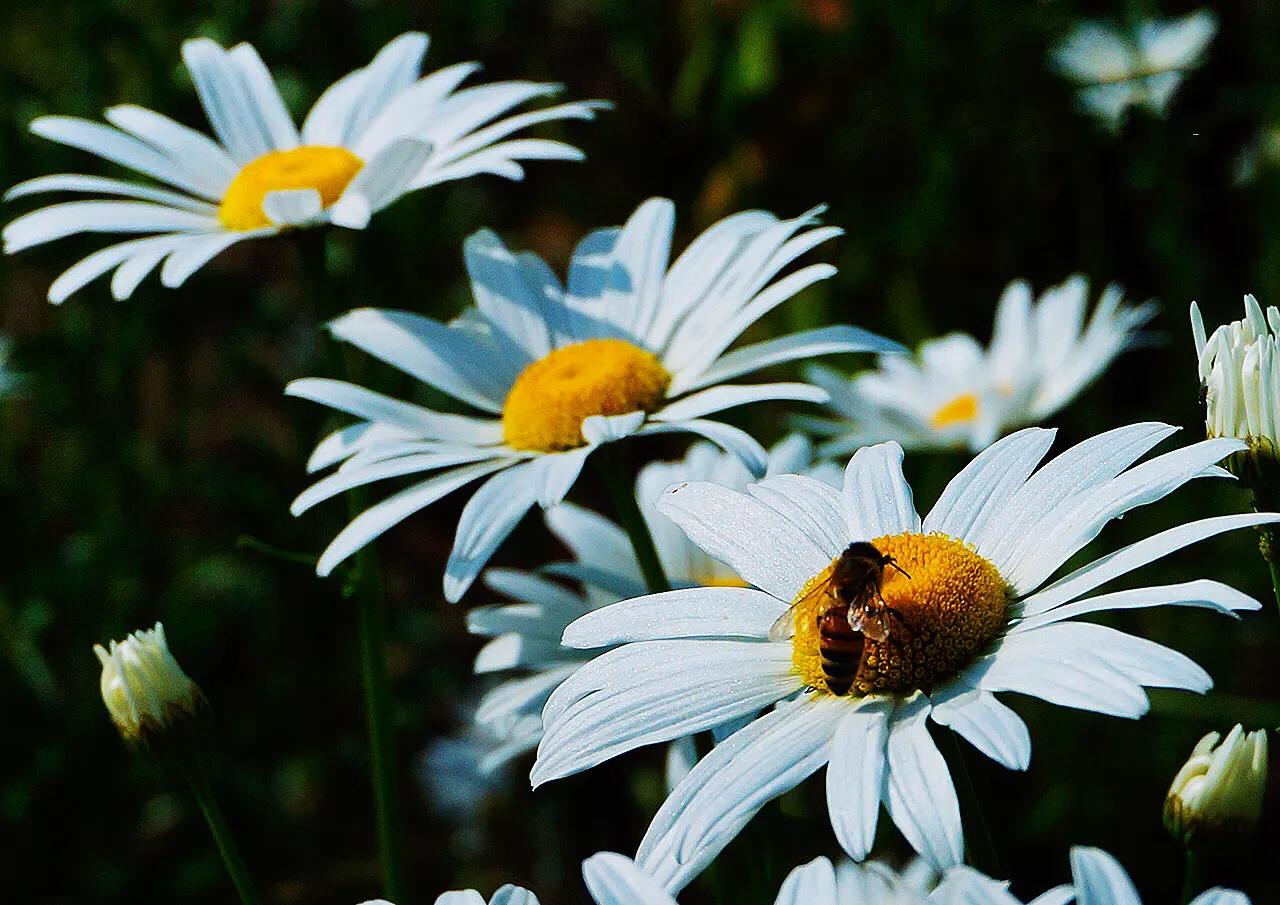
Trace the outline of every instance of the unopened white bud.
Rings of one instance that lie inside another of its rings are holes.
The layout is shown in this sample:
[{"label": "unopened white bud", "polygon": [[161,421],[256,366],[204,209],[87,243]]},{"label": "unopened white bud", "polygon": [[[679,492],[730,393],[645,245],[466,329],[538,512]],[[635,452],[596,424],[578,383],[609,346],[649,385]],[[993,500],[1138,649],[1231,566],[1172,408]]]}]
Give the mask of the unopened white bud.
[{"label": "unopened white bud", "polygon": [[1218,732],[1208,733],[1194,748],[1190,758],[1175,777],[1166,799],[1164,816],[1167,829],[1187,847],[1232,843],[1248,837],[1252,832],[1260,816],[1265,789],[1268,760],[1268,745],[1266,731],[1246,732],[1237,724],[1223,740]]},{"label": "unopened white bud", "polygon": [[153,629],[135,632],[121,642],[110,641],[109,649],[95,644],[94,651],[102,665],[101,693],[108,712],[125,742],[132,746],[148,746],[157,736],[199,716],[205,707],[205,699],[197,685],[186,675],[169,650],[162,625],[158,622]]}]

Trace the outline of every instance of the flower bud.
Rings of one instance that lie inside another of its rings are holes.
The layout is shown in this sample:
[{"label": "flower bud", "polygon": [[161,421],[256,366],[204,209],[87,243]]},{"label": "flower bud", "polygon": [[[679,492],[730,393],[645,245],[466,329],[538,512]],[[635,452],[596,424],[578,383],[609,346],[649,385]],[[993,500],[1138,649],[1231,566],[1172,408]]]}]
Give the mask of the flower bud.
[{"label": "flower bud", "polygon": [[1234,844],[1250,836],[1260,816],[1265,789],[1268,758],[1268,745],[1265,729],[1246,733],[1238,723],[1223,740],[1218,732],[1211,732],[1202,738],[1172,783],[1165,802],[1164,817],[1166,828],[1188,848]]},{"label": "flower bud", "polygon": [[1280,349],[1277,344],[1280,331],[1280,311],[1273,305],[1264,312],[1253,295],[1245,295],[1245,318],[1219,327],[1207,338],[1198,305],[1191,305],[1191,319],[1206,410],[1206,432],[1209,437],[1229,437],[1244,440],[1250,449],[1229,458],[1227,465],[1251,490],[1260,509],[1270,509],[1280,498],[1280,372]]},{"label": "flower bud", "polygon": [[102,665],[101,693],[108,712],[125,742],[132,747],[145,747],[180,724],[190,723],[201,714],[206,705],[203,693],[181,668],[169,650],[162,625],[158,622],[153,629],[135,632],[121,642],[110,641],[109,649],[95,644],[94,651]]}]

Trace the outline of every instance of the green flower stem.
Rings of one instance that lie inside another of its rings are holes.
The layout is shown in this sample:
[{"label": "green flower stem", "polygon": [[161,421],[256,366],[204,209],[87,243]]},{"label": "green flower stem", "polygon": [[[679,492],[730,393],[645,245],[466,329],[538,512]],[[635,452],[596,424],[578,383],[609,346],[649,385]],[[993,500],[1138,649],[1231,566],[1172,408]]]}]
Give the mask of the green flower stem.
[{"label": "green flower stem", "polygon": [[193,756],[185,759],[182,766],[184,777],[195,798],[209,828],[227,871],[235,887],[242,905],[258,905],[259,899],[251,881],[244,861],[218,804],[211,785],[205,772]]},{"label": "green flower stem", "polygon": [[1208,887],[1205,865],[1199,855],[1189,849],[1184,849],[1184,866],[1182,892],[1180,900],[1183,905],[1187,905],[1201,892]]},{"label": "green flower stem", "polygon": [[[399,904],[407,901],[404,849],[401,827],[394,721],[386,662],[386,619],[380,570],[373,546],[367,546],[353,556],[344,594],[356,602],[359,652],[369,746],[370,766],[384,895]],[[325,229],[311,229],[298,234],[304,275],[302,284],[309,293],[319,329],[339,313],[334,280],[327,265]],[[324,336],[331,376],[341,379],[348,378],[350,369],[334,341]],[[349,515],[353,518],[365,509],[366,502],[360,488],[347,492]]]},{"label": "green flower stem", "polygon": [[621,525],[629,537],[649,593],[660,593],[671,589],[670,583],[664,571],[651,535],[640,509],[634,491],[634,473],[627,467],[625,458],[615,445],[613,449],[601,449],[594,456],[597,469],[609,495],[614,509]]},{"label": "green flower stem", "polygon": [[[398,781],[395,756],[395,733],[385,655],[386,624],[381,581],[376,555],[371,547],[366,547],[357,557],[351,579],[358,615],[360,659],[370,750],[370,761],[383,879],[386,895],[394,902],[407,902],[400,815]],[[351,497],[353,514],[358,514],[360,502],[358,494]]]}]

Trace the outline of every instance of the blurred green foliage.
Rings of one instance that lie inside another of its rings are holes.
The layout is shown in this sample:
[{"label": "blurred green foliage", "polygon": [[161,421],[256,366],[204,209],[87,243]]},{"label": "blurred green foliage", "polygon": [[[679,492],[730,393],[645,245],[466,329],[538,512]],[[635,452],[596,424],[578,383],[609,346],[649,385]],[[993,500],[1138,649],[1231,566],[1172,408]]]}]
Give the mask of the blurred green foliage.
[{"label": "blurred green foliage", "polygon": [[[205,126],[179,58],[180,41],[195,34],[257,44],[296,111],[392,37],[411,27],[431,33],[430,67],[479,58],[488,77],[561,80],[572,98],[603,97],[617,105],[598,122],[551,130],[588,151],[587,164],[534,164],[524,184],[478,180],[411,195],[361,233],[330,236],[344,305],[398,306],[448,318],[469,299],[458,250],[463,236],[485,225],[560,265],[587,228],[618,222],[651,193],[675,198],[685,239],[724,214],[753,205],[791,216],[821,201],[848,235],[825,253],[841,274],[775,314],[775,330],[850,320],[911,343],[956,328],[987,338],[994,302],[1007,280],[1025,275],[1041,288],[1077,270],[1164,302],[1156,344],[1129,354],[1059,420],[1065,441],[1133,420],[1164,419],[1200,434],[1186,305],[1199,298],[1210,322],[1237,317],[1242,292],[1280,301],[1280,8],[1264,3],[1220,4],[1221,28],[1205,67],[1191,76],[1165,122],[1139,116],[1113,138],[1075,112],[1069,88],[1046,69],[1045,52],[1078,17],[1187,13],[1189,3],[842,0],[574,0],[461,2],[9,0],[0,9],[0,169],[5,185],[52,171],[107,172],[106,164],[26,135],[26,122],[43,112],[91,116],[126,100]],[[128,303],[112,304],[101,281],[56,310],[42,299],[51,278],[102,240],[66,241],[0,262],[0,329],[13,335],[25,394],[0,404],[0,706],[0,852],[5,900],[42,903],[228,902],[231,894],[196,810],[162,767],[124,751],[101,707],[91,645],[163,619],[176,655],[215,705],[215,781],[269,903],[354,902],[378,893],[352,613],[337,587],[275,549],[314,555],[342,522],[340,502],[295,521],[286,512],[324,415],[280,393],[286,380],[320,371],[321,343],[290,240],[254,243],[222,256],[175,293],[148,282]],[[1031,725],[1036,753],[1025,776],[971,759],[1005,872],[1024,899],[1066,877],[1068,844],[1099,844],[1115,852],[1154,901],[1173,901],[1180,872],[1159,820],[1165,786],[1200,734],[1244,718],[1251,726],[1280,724],[1280,623],[1250,537],[1241,533],[1185,552],[1144,573],[1158,582],[1215,576],[1269,603],[1237,625],[1194,610],[1119,614],[1116,624],[1184,650],[1209,668],[1221,690],[1204,700],[1157,694],[1154,714],[1136,724],[1015,701]],[[391,532],[381,544],[392,608],[392,653],[416,902],[448,887],[524,882],[550,902],[582,902],[577,862],[600,848],[632,852],[661,794],[658,751],[637,754],[532,794],[518,771],[469,826],[457,826],[410,777],[420,751],[456,725],[480,686],[468,673],[476,645],[438,587],[460,500],[450,500]],[[814,789],[804,789],[768,809],[684,901],[770,901],[783,871],[835,846]],[[1100,544],[1118,545],[1185,519],[1246,506],[1240,491],[1204,481],[1107,529]],[[533,566],[557,553],[535,515],[495,561]],[[960,460],[915,456],[907,466],[925,506]],[[1263,903],[1280,897],[1273,866],[1245,853],[1238,881]],[[783,432],[782,408],[742,422],[767,441]],[[413,389],[378,366],[361,376],[390,393]],[[1271,850],[1280,834],[1273,800],[1262,831]],[[574,496],[602,506],[600,489],[585,481]],[[646,448],[645,455],[678,455],[676,441]],[[902,842],[885,831],[884,853],[901,856]]]}]

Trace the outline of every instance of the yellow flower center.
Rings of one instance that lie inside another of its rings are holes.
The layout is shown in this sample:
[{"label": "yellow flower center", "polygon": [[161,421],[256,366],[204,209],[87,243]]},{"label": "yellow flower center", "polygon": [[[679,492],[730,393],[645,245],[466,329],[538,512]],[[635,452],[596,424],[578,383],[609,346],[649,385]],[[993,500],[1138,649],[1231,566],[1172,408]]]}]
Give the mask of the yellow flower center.
[{"label": "yellow flower center", "polygon": [[[850,673],[856,660],[856,672],[847,693],[854,696],[929,688],[965,666],[998,634],[1005,622],[1010,590],[996,568],[966,545],[945,535],[905,533],[877,538],[871,542],[882,554],[890,555],[910,577],[891,566],[885,567],[882,586],[883,604],[873,599],[872,607],[888,607],[877,614],[888,635],[881,641],[858,635],[861,644],[838,651],[828,646],[828,660],[842,661]],[[828,609],[839,605],[829,593],[803,598],[814,587],[827,580],[840,557],[806,584],[795,598],[801,601],[794,615],[793,664],[807,686],[830,692],[823,663],[823,642],[817,621]]]},{"label": "yellow flower center", "polygon": [[621,339],[591,339],[555,350],[525,368],[517,377],[505,401],[503,411],[504,440],[511,448],[551,453],[583,446],[585,442],[581,432],[582,421],[589,416],[624,414],[640,410],[651,413],[660,406],[672,377],[653,354]]},{"label": "yellow flower center", "polygon": [[229,230],[249,230],[271,225],[262,207],[266,194],[283,190],[314,189],[320,194],[323,207],[328,207],[337,201],[353,178],[364,167],[364,162],[345,148],[326,146],[306,146],[287,150],[271,151],[249,162],[240,169],[225,192],[219,210],[219,220]]},{"label": "yellow flower center", "polygon": [[967,393],[956,397],[939,408],[930,419],[931,426],[935,429],[942,429],[957,424],[970,422],[977,418],[978,410],[978,397],[972,393]]}]

